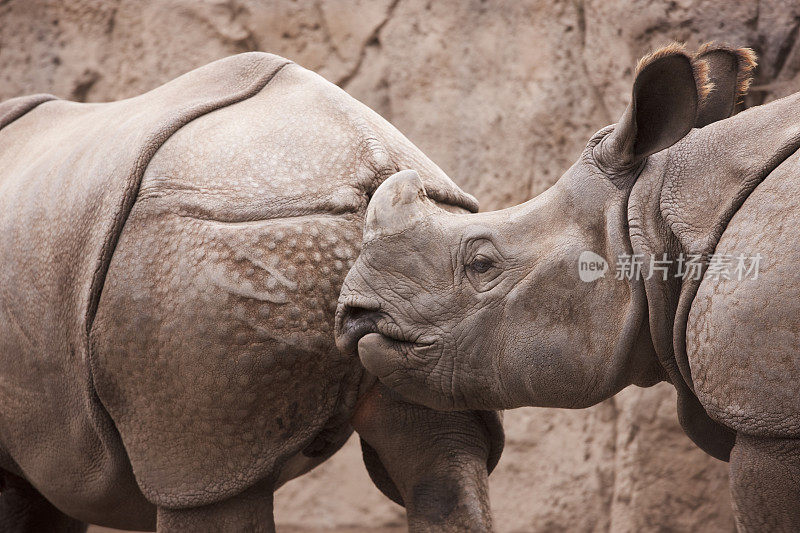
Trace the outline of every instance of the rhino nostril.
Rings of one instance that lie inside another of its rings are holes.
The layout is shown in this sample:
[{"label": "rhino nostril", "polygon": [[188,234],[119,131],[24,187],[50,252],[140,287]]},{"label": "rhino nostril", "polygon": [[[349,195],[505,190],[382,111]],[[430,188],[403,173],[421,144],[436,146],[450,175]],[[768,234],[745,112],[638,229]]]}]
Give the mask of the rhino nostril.
[{"label": "rhino nostril", "polygon": [[354,312],[359,313],[361,309],[365,312],[378,312],[381,306],[376,302],[352,296],[340,298],[338,303],[335,318],[335,334],[338,335],[346,320],[352,316]]},{"label": "rhino nostril", "polygon": [[335,334],[337,347],[344,353],[355,353],[359,339],[368,333],[376,331],[376,324],[380,316],[380,307],[376,302],[359,300],[349,298],[340,303],[336,313],[335,326]]},{"label": "rhino nostril", "polygon": [[370,309],[359,307],[349,307],[345,312],[345,318],[353,321],[357,321],[364,318],[364,317],[373,316],[377,310]]}]

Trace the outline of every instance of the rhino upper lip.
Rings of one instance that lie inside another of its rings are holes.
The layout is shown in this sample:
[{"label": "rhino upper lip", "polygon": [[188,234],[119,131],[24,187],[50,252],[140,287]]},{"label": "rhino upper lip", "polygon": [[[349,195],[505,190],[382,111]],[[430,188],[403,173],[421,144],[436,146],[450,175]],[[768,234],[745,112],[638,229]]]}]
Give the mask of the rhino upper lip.
[{"label": "rhino upper lip", "polygon": [[345,353],[351,354],[357,352],[358,343],[362,337],[372,333],[377,333],[388,339],[399,343],[421,345],[428,345],[434,343],[421,338],[413,340],[406,335],[399,326],[384,313],[376,311],[357,310],[344,319],[341,323],[337,337],[337,346]]}]

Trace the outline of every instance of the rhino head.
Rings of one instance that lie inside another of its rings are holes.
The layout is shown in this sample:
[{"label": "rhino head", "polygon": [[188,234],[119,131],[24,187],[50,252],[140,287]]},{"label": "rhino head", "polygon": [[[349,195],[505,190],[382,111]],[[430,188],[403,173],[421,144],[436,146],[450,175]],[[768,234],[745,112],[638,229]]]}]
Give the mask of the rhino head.
[{"label": "rhino head", "polygon": [[[607,398],[629,384],[649,385],[666,378],[657,360],[648,327],[646,294],[640,280],[617,276],[604,260],[631,253],[631,236],[640,229],[629,224],[628,206],[632,188],[644,173],[650,172],[649,157],[675,144],[693,129],[731,115],[749,66],[741,51],[708,48],[693,57],[678,45],[666,47],[643,59],[637,68],[631,102],[616,125],[603,128],[591,138],[576,163],[546,192],[522,204],[494,212],[463,214],[444,211],[430,199],[416,171],[401,171],[379,186],[368,207],[362,252],[346,278],[339,302],[336,321],[337,344],[342,351],[358,353],[366,369],[406,398],[439,409],[504,409],[528,405],[577,408],[592,405]],[[709,95],[711,79],[718,85]]]}]

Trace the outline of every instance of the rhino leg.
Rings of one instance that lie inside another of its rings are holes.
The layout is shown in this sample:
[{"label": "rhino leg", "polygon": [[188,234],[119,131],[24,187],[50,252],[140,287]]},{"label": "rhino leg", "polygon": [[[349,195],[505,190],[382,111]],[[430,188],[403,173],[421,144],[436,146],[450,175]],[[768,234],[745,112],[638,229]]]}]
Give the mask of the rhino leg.
[{"label": "rhino leg", "polygon": [[239,532],[270,533],[275,531],[273,512],[273,487],[271,482],[263,482],[223,501],[199,507],[180,509],[158,508],[157,529],[158,533],[191,531],[196,532]]},{"label": "rhino leg", "polygon": [[739,532],[793,532],[800,531],[800,440],[749,436],[739,433],[730,458],[730,483],[736,521]]},{"label": "rhino leg", "polygon": [[64,514],[47,501],[36,489],[23,479],[17,476],[0,470],[0,530],[7,533],[40,532],[46,531],[56,533],[78,533],[86,531],[87,525]]},{"label": "rhino leg", "polygon": [[490,438],[485,427],[473,412],[440,412],[405,402],[397,394],[378,383],[359,400],[352,423],[362,439],[365,463],[374,482],[389,498],[406,506],[409,532],[492,531],[491,511],[489,507],[487,461],[491,452]]}]

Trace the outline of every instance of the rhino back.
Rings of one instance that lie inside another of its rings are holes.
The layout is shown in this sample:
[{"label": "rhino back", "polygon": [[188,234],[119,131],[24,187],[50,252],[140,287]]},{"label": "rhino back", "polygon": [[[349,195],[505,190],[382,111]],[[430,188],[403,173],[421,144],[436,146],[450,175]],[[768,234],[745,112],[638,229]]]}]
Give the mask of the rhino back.
[{"label": "rhino back", "polygon": [[384,179],[401,168],[416,168],[439,197],[464,208],[473,208],[472,201],[414,146],[383,119],[317,75],[293,65],[284,69],[256,96],[208,114],[180,129],[161,147],[148,166],[139,193],[112,260],[92,334],[94,376],[98,395],[116,423],[140,485],[150,500],[170,506],[208,503],[239,491],[260,479],[272,479],[276,485],[314,466],[341,446],[351,430],[348,421],[362,373],[357,357],[342,357],[334,346],[332,330],[336,300],[345,275],[359,252],[363,219],[370,195]]},{"label": "rhino back", "polygon": [[287,61],[267,54],[245,54],[208,65],[142,96],[109,104],[82,104],[49,100],[23,113],[16,113],[0,131],[0,386],[0,446],[34,486],[63,511],[87,521],[141,527],[151,525],[153,513],[136,488],[127,458],[111,419],[96,398],[89,366],[88,332],[110,259],[146,166],[156,149],[178,128],[200,115],[256,94]]},{"label": "rhino back", "polygon": [[756,275],[734,276],[730,279],[717,279],[707,273],[698,290],[689,315],[687,331],[687,352],[697,395],[709,413],[716,419],[735,430],[750,434],[797,438],[800,434],[800,277],[797,272],[800,261],[800,242],[796,236],[800,221],[797,199],[800,195],[800,153],[796,152],[777,167],[754,190],[733,217],[720,238],[715,251],[735,264],[739,255],[745,256],[747,266],[752,266],[754,255],[762,255]]}]

